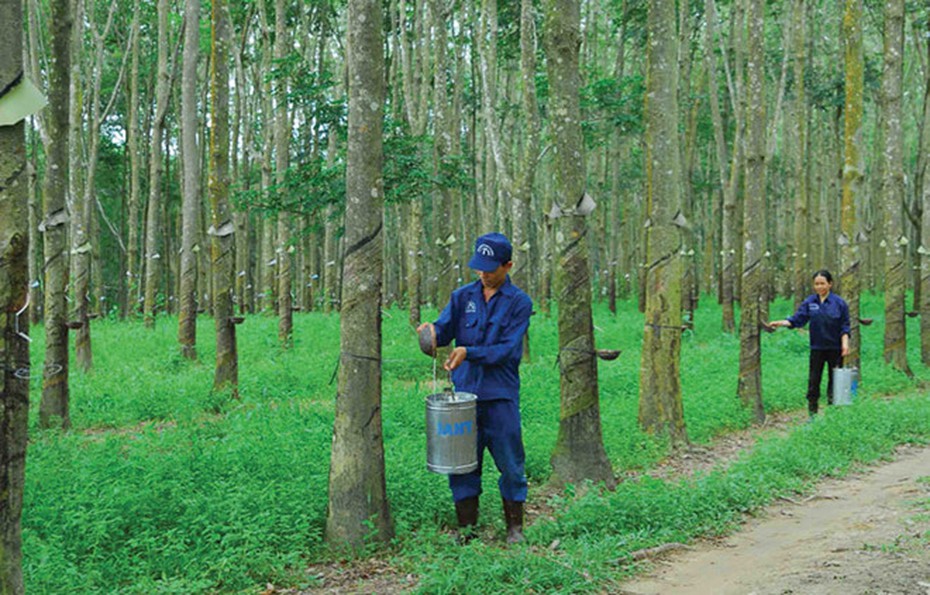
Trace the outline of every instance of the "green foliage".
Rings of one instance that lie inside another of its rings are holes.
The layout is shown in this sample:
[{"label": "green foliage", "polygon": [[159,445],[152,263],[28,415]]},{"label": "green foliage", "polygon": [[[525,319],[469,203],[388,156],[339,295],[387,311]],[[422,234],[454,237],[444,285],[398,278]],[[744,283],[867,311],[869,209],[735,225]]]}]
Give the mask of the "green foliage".
[{"label": "green foliage", "polygon": [[[72,370],[72,432],[39,432],[36,420],[42,380],[34,378],[23,526],[26,582],[30,592],[186,593],[251,591],[266,583],[301,586],[306,565],[330,559],[322,543],[339,342],[339,317],[314,314],[295,315],[295,346],[286,352],[277,346],[276,319],[254,316],[239,328],[240,401],[212,392],[213,321],[200,317],[197,363],[178,356],[175,321],[165,317],[153,332],[136,323],[94,322],[95,371],[86,375]],[[453,593],[502,592],[603,592],[632,568],[629,553],[641,548],[727,531],[744,515],[780,495],[807,489],[818,477],[841,475],[858,463],[885,457],[897,442],[926,442],[930,436],[930,400],[925,395],[885,400],[876,396],[912,389],[914,382],[881,363],[881,296],[865,295],[862,309],[877,321],[864,332],[864,379],[859,401],[852,407],[828,410],[821,419],[785,435],[772,435],[734,464],[688,480],[627,479],[612,493],[581,484],[556,493],[545,487],[559,420],[556,314],[534,316],[530,330],[532,359],[524,363],[521,408],[532,502],[548,501],[553,518],[539,518],[526,530],[530,545],[503,550],[494,540],[456,547],[447,528],[455,523],[445,478],[426,472],[423,398],[433,391],[431,361],[419,354],[404,312],[389,311],[383,321],[383,420],[388,492],[398,537],[390,549],[379,551],[400,571],[418,575],[420,591]],[[668,454],[664,440],[642,433],[636,424],[642,319],[633,302],[621,302],[614,316],[601,303],[595,306],[596,344],[624,351],[618,360],[599,363],[602,422],[607,453],[621,476],[650,470]],[[720,307],[705,298],[682,342],[682,383],[686,421],[691,442],[704,445],[720,433],[750,425],[736,395],[739,338],[720,333]],[[805,406],[807,338],[803,332],[783,331],[763,338],[765,403],[768,411],[795,410]],[[493,461],[486,457],[481,521],[482,536],[503,531]],[[43,333],[35,328],[33,371],[42,369]],[[791,305],[777,301],[772,316],[787,314]],[[921,368],[918,381],[926,382],[929,374]]]},{"label": "green foliage", "polygon": [[586,143],[590,148],[601,145],[618,134],[623,135],[641,134],[643,130],[643,109],[644,79],[639,75],[620,78],[602,78],[586,85],[581,91],[582,110],[590,114],[589,119],[582,123]]},{"label": "green foliage", "polygon": [[[412,136],[403,125],[388,118],[385,123],[384,146],[384,179],[385,203],[392,204],[423,199],[440,188],[470,189],[473,185],[467,156],[459,154],[447,156],[439,164],[435,174],[431,136]],[[335,215],[343,213],[345,197],[345,169],[344,152],[340,151],[332,166],[327,166],[325,157],[308,158],[286,170],[284,184],[274,184],[264,189],[240,189],[233,194],[234,204],[240,209],[258,212],[267,216],[282,212],[315,215],[315,223],[320,223],[320,214],[329,206],[336,207]]]}]

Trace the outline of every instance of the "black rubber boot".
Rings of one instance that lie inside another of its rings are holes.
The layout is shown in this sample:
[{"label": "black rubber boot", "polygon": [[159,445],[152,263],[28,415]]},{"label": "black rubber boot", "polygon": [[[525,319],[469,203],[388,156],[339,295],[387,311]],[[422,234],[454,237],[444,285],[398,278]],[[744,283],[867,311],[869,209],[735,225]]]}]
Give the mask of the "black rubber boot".
[{"label": "black rubber boot", "polygon": [[508,544],[518,543],[524,541],[523,529],[524,503],[522,502],[503,500],[503,507],[505,519],[507,527],[507,535],[506,540]]},{"label": "black rubber boot", "polygon": [[479,499],[476,497],[466,498],[455,503],[456,514],[459,528],[458,539],[459,543],[463,544],[467,543],[476,537],[475,531],[477,523],[479,508]]}]

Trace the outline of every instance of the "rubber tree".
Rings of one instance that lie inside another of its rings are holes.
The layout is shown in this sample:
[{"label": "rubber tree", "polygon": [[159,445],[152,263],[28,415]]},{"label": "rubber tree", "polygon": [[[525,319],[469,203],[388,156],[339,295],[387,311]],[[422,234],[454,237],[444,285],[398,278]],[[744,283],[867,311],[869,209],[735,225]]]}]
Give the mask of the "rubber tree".
[{"label": "rubber tree", "polygon": [[[0,127],[0,405],[0,427],[2,431],[0,442],[0,574],[0,594],[21,594],[25,592],[22,569],[21,525],[28,423],[30,357],[27,336],[29,317],[27,310],[29,230],[27,226],[28,185],[24,120],[14,124]],[[22,4],[21,0],[0,0],[0,12],[5,16],[0,22],[0,99],[24,79],[23,56],[23,25]]]},{"label": "rubber tree", "polygon": [[214,391],[230,391],[233,397],[237,397],[238,375],[238,360],[235,324],[240,320],[234,317],[233,300],[235,273],[235,228],[229,203],[229,46],[230,40],[228,7],[225,0],[213,0],[211,17],[212,27],[210,73],[211,109],[210,132],[210,170],[208,184],[211,208],[211,225],[207,233],[211,238],[211,263],[213,278],[213,306],[215,322],[216,344]]},{"label": "rubber tree", "polygon": [[554,483],[578,482],[583,480],[602,481],[611,487],[615,482],[611,466],[604,449],[599,408],[599,392],[594,342],[588,250],[588,227],[585,214],[585,173],[579,90],[582,86],[579,67],[580,25],[580,3],[576,0],[544,0],[544,41],[550,89],[550,129],[553,140],[554,186],[555,203],[551,215],[559,215],[555,224],[557,258],[554,289],[558,300],[559,361],[560,373],[560,418],[558,438],[551,459]]},{"label": "rubber tree", "polygon": [[882,245],[884,249],[885,267],[885,315],[884,360],[902,372],[911,375],[906,353],[905,296],[906,275],[904,250],[906,241],[902,228],[902,211],[904,196],[903,144],[902,125],[902,93],[904,34],[904,0],[886,0],[884,11],[885,16],[882,85],[883,164],[882,187],[884,218]]},{"label": "rubber tree", "polygon": [[[293,330],[292,277],[292,255],[288,244],[291,235],[290,222],[293,216],[289,213],[282,211],[277,216],[276,279],[278,300],[277,301],[279,325],[278,330],[279,345],[285,349],[291,347]],[[282,76],[275,80],[274,142],[275,164],[275,182],[283,193],[286,180],[286,173],[289,163],[289,145],[290,133],[287,96],[288,88],[287,78]],[[275,36],[274,51],[275,59],[280,61],[285,59],[290,51],[287,27],[287,3],[283,0],[275,0]]]},{"label": "rubber tree", "polygon": [[856,201],[861,196],[865,165],[859,149],[863,141],[863,119],[864,61],[862,23],[862,0],[846,0],[843,22],[843,32],[845,40],[845,98],[844,121],[844,162],[842,183],[841,216],[841,232],[838,239],[840,263],[839,290],[849,305],[850,325],[849,350],[845,363],[849,367],[860,367],[860,336],[859,332],[860,290],[860,269],[861,263],[859,243],[860,235],[857,228]]},{"label": "rubber tree", "polygon": [[764,51],[765,0],[749,0],[747,14],[747,44],[748,48],[746,78],[746,161],[743,229],[743,260],[740,323],[739,327],[740,343],[738,394],[744,405],[752,410],[756,423],[763,423],[765,416],[762,399],[761,352],[760,330],[762,319],[762,302],[765,298],[763,262],[766,249],[765,235],[766,153],[765,140],[766,130]]},{"label": "rubber tree", "polygon": [[185,0],[184,50],[182,59],[181,108],[181,142],[183,161],[182,228],[180,264],[179,321],[178,339],[182,355],[189,359],[196,359],[197,273],[197,254],[195,250],[198,226],[198,213],[201,207],[200,194],[200,162],[197,144],[197,70],[199,47],[200,0]]},{"label": "rubber tree", "polygon": [[[917,190],[922,196],[923,207],[921,215],[921,249],[918,251],[920,255],[920,281],[921,285],[920,300],[921,360],[926,365],[930,365],[930,72],[925,72],[924,108],[920,146],[922,154],[918,161],[920,170],[915,178],[921,183]],[[930,19],[926,24],[926,32],[930,35]],[[930,44],[926,44],[927,52],[930,57]]]},{"label": "rubber tree", "polygon": [[70,0],[52,0],[49,6],[50,50],[48,93],[49,105],[46,112],[45,120],[49,141],[46,151],[46,168],[44,190],[44,219],[38,228],[44,235],[45,332],[45,355],[42,397],[40,405],[40,427],[49,427],[60,423],[63,428],[70,427],[69,404],[69,365],[66,290],[68,284],[67,215],[66,197],[69,174],[69,162],[70,46],[73,17]]},{"label": "rubber tree", "polygon": [[347,52],[349,111],[346,171],[345,249],[343,261],[340,344],[341,350],[330,466],[328,504],[325,538],[333,546],[358,548],[368,540],[387,541],[394,535],[386,489],[381,407],[381,296],[383,280],[383,161],[382,128],[384,95],[382,27],[371,25],[382,23],[381,1],[377,0],[349,0],[347,20],[348,41]]},{"label": "rubber tree", "polygon": [[678,38],[675,32],[675,5],[661,0],[651,0],[648,5],[647,29],[646,140],[647,216],[645,274],[646,309],[640,374],[639,423],[647,432],[667,435],[674,445],[687,442],[683,411],[680,378],[680,355],[682,328],[683,228],[686,224],[682,211],[680,147],[678,129]]},{"label": "rubber tree", "polygon": [[157,6],[158,32],[156,85],[155,89],[156,103],[151,127],[150,146],[149,199],[146,214],[144,295],[143,309],[145,327],[154,328],[158,290],[161,280],[161,256],[159,249],[162,232],[162,177],[163,169],[162,148],[166,116],[169,106],[170,88],[168,54],[168,23],[169,5],[167,0],[158,0]]}]

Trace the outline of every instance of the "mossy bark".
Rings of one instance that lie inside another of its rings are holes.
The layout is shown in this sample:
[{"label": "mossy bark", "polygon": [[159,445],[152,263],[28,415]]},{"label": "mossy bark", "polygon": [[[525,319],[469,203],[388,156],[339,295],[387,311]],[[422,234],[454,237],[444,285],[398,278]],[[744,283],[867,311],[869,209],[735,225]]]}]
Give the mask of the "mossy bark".
[{"label": "mossy bark", "polygon": [[330,467],[328,508],[324,539],[333,546],[356,548],[364,545],[368,540],[387,541],[394,535],[386,491],[381,409],[381,311],[383,231],[382,124],[384,96],[382,28],[372,25],[382,23],[381,4],[378,0],[350,0],[348,6],[348,75],[349,109],[346,171],[345,254],[343,261],[343,288],[341,310],[341,351]]},{"label": "mossy bark", "polygon": [[764,53],[764,0],[749,0],[747,14],[747,41],[748,48],[746,76],[746,123],[747,127],[745,187],[743,229],[743,259],[740,326],[740,355],[738,393],[745,407],[750,408],[757,423],[762,423],[765,418],[762,396],[760,324],[763,316],[763,302],[766,298],[764,288],[765,226],[766,164],[765,141],[766,127]]},{"label": "mossy bark", "polygon": [[680,147],[678,129],[678,39],[675,33],[675,6],[662,0],[653,0],[648,4],[647,85],[645,113],[646,117],[646,144],[647,210],[645,280],[645,323],[640,373],[639,424],[648,432],[667,435],[674,445],[687,442],[683,412],[680,379],[680,353],[682,326],[683,227]]},{"label": "mossy bark", "polygon": [[792,124],[794,128],[795,149],[793,159],[794,181],[794,243],[792,257],[792,292],[794,307],[797,308],[810,292],[810,241],[808,234],[809,193],[807,172],[809,167],[807,105],[805,86],[806,46],[807,42],[806,25],[807,0],[796,0],[793,12],[793,63],[795,98],[792,117]]},{"label": "mossy bark", "polygon": [[231,392],[233,397],[237,397],[238,373],[238,361],[233,304],[235,253],[235,229],[229,204],[229,81],[228,64],[230,35],[228,9],[225,0],[214,0],[212,7],[212,46],[210,81],[211,99],[209,192],[211,208],[211,260],[213,276],[213,304],[216,338],[216,356],[214,382],[214,390]]},{"label": "mossy bark", "polygon": [[886,0],[884,12],[885,16],[882,86],[883,162],[882,193],[884,200],[883,246],[885,259],[885,314],[884,359],[899,370],[912,375],[906,355],[905,292],[906,276],[905,237],[902,227],[902,209],[904,193],[902,110],[902,91],[904,36],[904,0]]},{"label": "mossy bark", "polygon": [[[277,227],[276,271],[277,277],[278,340],[281,347],[285,350],[292,345],[293,325],[292,272],[292,251],[289,245],[291,232],[290,227],[291,213],[282,212],[278,214]],[[276,81],[275,99],[275,182],[283,192],[289,160],[290,121],[288,115],[287,93],[288,81],[279,77]],[[285,59],[290,51],[287,27],[287,3],[283,0],[276,0],[275,41],[274,51],[276,60],[280,61]]]},{"label": "mossy bark", "polygon": [[[25,338],[29,328],[29,313],[24,309],[28,291],[29,252],[28,205],[28,184],[24,122],[9,126],[0,126],[0,594],[21,594],[25,592],[22,569],[21,524],[28,422],[29,390],[28,381],[30,365],[29,343]],[[23,75],[22,24],[22,3],[18,0],[0,0],[0,12],[4,17],[0,24],[0,89],[7,89]]]},{"label": "mossy bark", "polygon": [[179,317],[178,340],[182,356],[189,359],[196,359],[197,275],[197,255],[194,249],[197,240],[198,226],[198,213],[200,209],[200,161],[196,138],[197,114],[197,69],[199,46],[199,34],[200,0],[185,0],[185,22],[181,98],[181,139],[183,162],[182,231],[180,265]]},{"label": "mossy bark", "polygon": [[588,225],[585,217],[570,214],[581,200],[585,190],[584,144],[582,136],[579,91],[581,84],[579,65],[580,27],[580,8],[578,0],[546,0],[544,37],[550,86],[551,133],[554,140],[555,194],[557,205],[568,213],[556,221],[555,246],[556,254],[555,293],[558,304],[560,389],[560,422],[557,443],[551,457],[554,483],[575,483],[585,480],[602,481],[611,487],[615,482],[611,466],[604,449],[599,408],[599,391],[594,344],[588,250]]},{"label": "mossy bark", "polygon": [[856,214],[856,202],[861,197],[864,172],[864,163],[859,148],[862,143],[863,129],[862,123],[864,106],[863,93],[864,59],[862,25],[862,0],[847,0],[843,20],[843,32],[845,40],[845,61],[844,158],[841,210],[841,232],[838,239],[840,260],[840,272],[838,290],[849,304],[850,325],[849,352],[845,360],[846,366],[860,367],[860,345],[859,322],[860,265],[861,261],[859,241],[860,235]]},{"label": "mossy bark", "polygon": [[168,22],[169,6],[167,0],[157,0],[158,28],[156,90],[156,105],[151,128],[150,147],[149,198],[146,219],[144,294],[143,307],[144,322],[146,327],[153,328],[155,324],[156,302],[162,279],[161,261],[168,256],[160,254],[163,215],[162,192],[163,154],[162,150],[165,120],[169,105],[170,91],[169,85],[168,44]]},{"label": "mossy bark", "polygon": [[[923,201],[921,228],[920,273],[921,290],[920,295],[921,359],[925,365],[930,365],[930,72],[925,72],[925,81],[923,124],[921,128],[921,136],[920,147],[922,154],[918,161],[920,169],[916,178],[921,182],[917,190]],[[930,19],[926,24],[926,32],[930,39]],[[926,47],[930,59],[930,43]]]},{"label": "mossy bark", "polygon": [[40,227],[44,234],[45,312],[46,348],[43,375],[43,389],[40,407],[40,427],[60,425],[64,428],[70,427],[68,382],[69,366],[66,290],[68,283],[67,217],[66,197],[69,174],[68,146],[69,140],[70,68],[70,42],[73,19],[69,0],[55,0],[50,4],[49,19],[51,25],[48,106],[45,120],[49,141],[46,151],[46,167],[44,191],[44,220]]}]

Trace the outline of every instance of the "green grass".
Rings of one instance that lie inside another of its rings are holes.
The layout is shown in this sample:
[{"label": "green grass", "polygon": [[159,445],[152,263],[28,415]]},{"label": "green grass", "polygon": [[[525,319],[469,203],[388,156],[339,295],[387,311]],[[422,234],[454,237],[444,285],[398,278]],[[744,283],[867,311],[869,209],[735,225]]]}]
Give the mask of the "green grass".
[{"label": "green grass", "polygon": [[[213,324],[205,318],[198,322],[200,364],[185,361],[178,355],[175,319],[162,318],[153,332],[136,323],[94,322],[95,371],[71,373],[73,430],[65,434],[37,429],[40,379],[34,379],[23,525],[26,586],[33,593],[253,592],[268,582],[296,586],[308,582],[302,569],[329,556],[322,543],[335,386],[331,382],[338,357],[339,317],[309,314],[295,317],[295,348],[284,353],[277,345],[276,320],[255,316],[239,327],[240,401],[212,392]],[[555,521],[540,520],[527,530],[529,546],[505,550],[481,542],[459,549],[442,527],[454,521],[445,477],[426,472],[422,398],[432,390],[432,365],[419,353],[404,312],[392,311],[385,317],[383,406],[388,492],[397,532],[396,542],[378,555],[390,558],[401,571],[417,574],[423,592],[465,593],[492,584],[500,592],[577,592],[597,589],[629,571],[628,554],[642,547],[726,531],[743,515],[783,493],[805,489],[821,476],[842,474],[853,464],[886,456],[897,443],[930,438],[930,400],[920,394],[890,400],[869,397],[909,391],[930,378],[918,358],[916,320],[910,320],[911,363],[918,377],[911,380],[881,363],[882,322],[880,297],[864,296],[863,307],[877,322],[864,330],[862,399],[854,407],[832,410],[817,423],[765,442],[730,466],[688,481],[666,482],[646,478],[621,484],[615,492],[572,488],[553,498]],[[617,470],[650,469],[666,455],[666,445],[637,429],[637,409],[642,317],[631,303],[622,303],[616,317],[596,305],[595,318],[597,346],[624,350],[618,361],[599,363],[603,430],[607,453]],[[739,339],[720,332],[720,309],[706,298],[682,344],[682,381],[687,429],[693,443],[706,443],[720,433],[748,426],[749,417],[735,397]],[[557,335],[555,319],[537,315],[531,324],[531,360],[522,366],[522,412],[532,498],[540,496],[558,430],[559,388],[555,358]],[[807,336],[783,330],[763,338],[764,402],[769,412],[805,407]],[[500,527],[496,497],[484,498],[482,525]],[[33,370],[41,370],[42,329],[34,329]],[[496,495],[496,474],[489,459],[484,492]],[[772,306],[772,318],[790,314],[790,305],[781,301]]]}]

